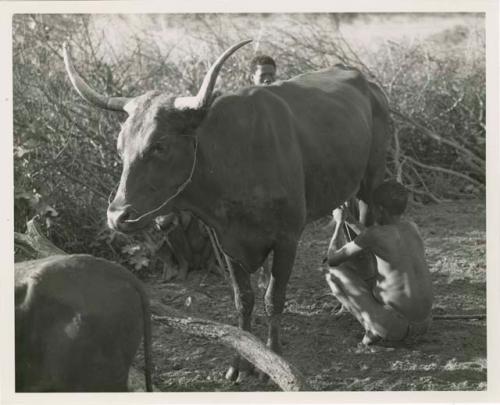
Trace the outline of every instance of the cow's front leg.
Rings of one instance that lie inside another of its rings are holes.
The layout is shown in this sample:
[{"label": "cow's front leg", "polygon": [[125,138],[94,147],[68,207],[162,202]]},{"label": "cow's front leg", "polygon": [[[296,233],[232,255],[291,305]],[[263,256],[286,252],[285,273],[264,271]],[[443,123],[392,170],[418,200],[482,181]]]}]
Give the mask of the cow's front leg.
[{"label": "cow's front leg", "polygon": [[[251,317],[254,305],[254,293],[251,286],[250,275],[242,266],[234,262],[227,260],[229,268],[234,294],[235,305],[238,313],[238,323],[240,328],[249,332],[251,331]],[[226,379],[239,382],[244,378],[244,375],[253,372],[253,365],[239,355],[236,355],[231,366],[226,374]]]},{"label": "cow's front leg", "polygon": [[286,295],[286,288],[293,266],[295,258],[297,246],[297,240],[275,248],[274,253],[270,281],[265,296],[265,306],[268,319],[268,333],[267,344],[270,349],[279,354],[281,353],[280,336],[280,326],[282,314],[284,307]]}]

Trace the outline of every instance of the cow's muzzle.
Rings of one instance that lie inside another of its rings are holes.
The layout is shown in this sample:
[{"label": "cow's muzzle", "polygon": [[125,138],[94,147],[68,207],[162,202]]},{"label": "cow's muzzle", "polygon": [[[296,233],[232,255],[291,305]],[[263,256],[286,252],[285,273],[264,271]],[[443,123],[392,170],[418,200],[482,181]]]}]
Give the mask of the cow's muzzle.
[{"label": "cow's muzzle", "polygon": [[138,230],[144,228],[147,224],[143,221],[137,222],[132,220],[138,217],[137,213],[131,205],[119,206],[112,203],[108,206],[107,215],[107,219],[108,225],[111,229],[125,233],[130,233]]}]

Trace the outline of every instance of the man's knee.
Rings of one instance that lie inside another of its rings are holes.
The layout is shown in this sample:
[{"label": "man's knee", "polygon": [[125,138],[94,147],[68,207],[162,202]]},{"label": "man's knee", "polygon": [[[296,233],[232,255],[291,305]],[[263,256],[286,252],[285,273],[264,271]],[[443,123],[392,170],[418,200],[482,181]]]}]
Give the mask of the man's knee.
[{"label": "man's knee", "polygon": [[371,294],[367,284],[349,265],[349,263],[344,263],[338,267],[329,267],[327,274],[327,281],[329,285],[333,284],[345,294],[350,296],[352,295]]},{"label": "man's knee", "polygon": [[346,265],[346,263],[342,263],[340,266],[334,267],[329,267],[327,274],[331,276],[337,283],[344,283],[349,279],[352,277],[353,273],[349,271],[349,269]]}]

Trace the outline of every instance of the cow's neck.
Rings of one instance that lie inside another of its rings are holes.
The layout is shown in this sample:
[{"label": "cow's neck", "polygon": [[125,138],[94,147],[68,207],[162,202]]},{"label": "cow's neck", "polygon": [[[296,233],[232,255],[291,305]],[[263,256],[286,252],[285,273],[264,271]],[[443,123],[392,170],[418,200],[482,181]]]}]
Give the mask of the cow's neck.
[{"label": "cow's neck", "polygon": [[[175,205],[177,209],[190,211],[207,225],[215,231],[225,253],[237,262],[241,264],[250,272],[258,268],[267,254],[266,243],[257,237],[252,237],[253,233],[250,229],[238,225],[239,218],[231,217],[231,213],[227,212],[227,203],[223,197],[228,195],[226,184],[217,177],[217,162],[209,161],[201,146],[198,151],[198,166],[189,185],[176,200]],[[252,239],[252,243],[248,245],[248,238]]]},{"label": "cow's neck", "polygon": [[218,207],[220,206],[221,186],[211,175],[209,165],[201,147],[198,149],[197,164],[193,176],[189,185],[176,200],[176,207],[177,209],[190,211],[207,225],[214,229],[220,234],[227,225],[227,219],[224,214]]}]

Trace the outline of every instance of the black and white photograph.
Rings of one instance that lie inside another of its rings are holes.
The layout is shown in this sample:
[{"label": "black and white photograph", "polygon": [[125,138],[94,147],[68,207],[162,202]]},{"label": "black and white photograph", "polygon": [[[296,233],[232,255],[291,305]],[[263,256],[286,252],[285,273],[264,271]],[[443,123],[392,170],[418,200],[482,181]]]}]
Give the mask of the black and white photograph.
[{"label": "black and white photograph", "polygon": [[436,399],[492,401],[499,392],[493,377],[499,375],[491,353],[498,353],[498,261],[498,204],[498,143],[498,98],[498,23],[490,20],[499,4],[486,1],[480,6],[429,9],[314,9],[310,11],[203,8],[185,11],[163,4],[155,12],[134,2],[53,2],[53,8],[10,3],[5,39],[8,79],[2,90],[4,122],[5,190],[3,291],[7,326],[5,357],[9,376],[2,381],[2,403],[34,399],[26,394],[130,393],[123,402],[163,398],[186,392],[203,403],[214,392],[222,399],[275,398],[332,401],[335,395],[374,395],[401,393],[401,401],[417,401],[432,392]]}]

